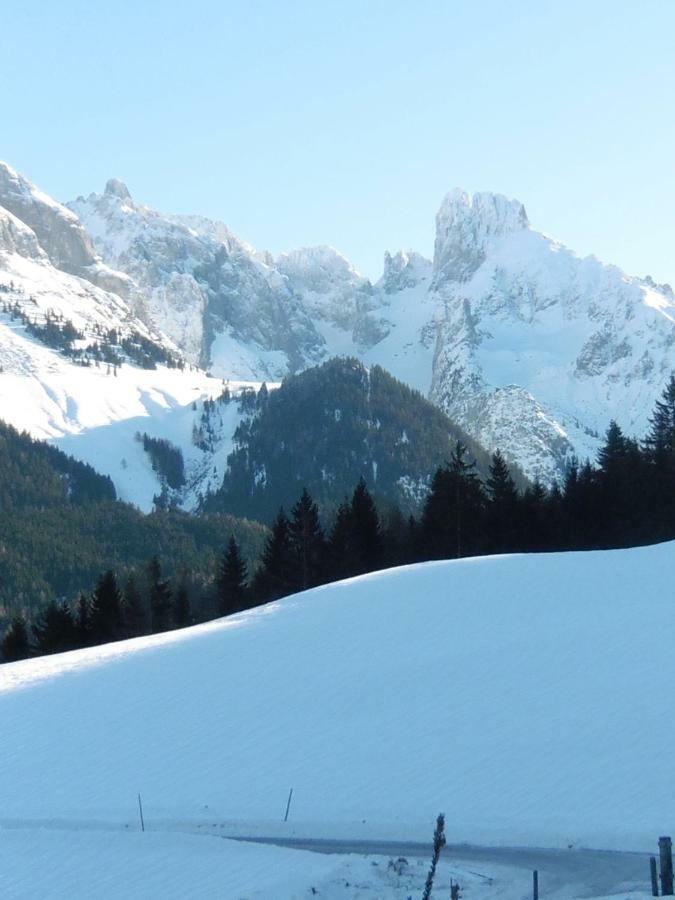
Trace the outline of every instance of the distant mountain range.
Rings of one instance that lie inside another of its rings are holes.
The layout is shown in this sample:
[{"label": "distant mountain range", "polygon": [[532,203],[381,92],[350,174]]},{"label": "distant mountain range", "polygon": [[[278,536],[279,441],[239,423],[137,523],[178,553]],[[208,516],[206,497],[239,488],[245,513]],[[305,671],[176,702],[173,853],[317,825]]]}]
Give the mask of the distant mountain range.
[{"label": "distant mountain range", "polygon": [[208,441],[199,438],[205,408],[227,388],[235,394],[248,382],[275,381],[337,356],[351,356],[369,367],[377,364],[426,396],[488,452],[498,447],[530,477],[548,482],[562,477],[573,455],[594,457],[609,419],[615,418],[628,433],[642,435],[653,404],[675,364],[675,298],[669,286],[630,276],[591,257],[582,259],[556,241],[531,229],[522,203],[494,194],[449,193],[437,214],[433,262],[414,252],[385,253],[384,274],[375,284],[360,275],[340,253],[329,247],[305,248],[274,258],[239,240],[224,224],[202,218],[161,214],[134,201],[124,183],[112,178],[103,192],[61,206],[4,164],[0,166],[0,418],[52,441],[111,477],[120,496],[148,509],[165,486],[137,438],[140,432],[172,442],[185,457],[185,485],[173,500],[190,510],[223,484],[235,429],[241,420],[237,404],[223,404]]}]

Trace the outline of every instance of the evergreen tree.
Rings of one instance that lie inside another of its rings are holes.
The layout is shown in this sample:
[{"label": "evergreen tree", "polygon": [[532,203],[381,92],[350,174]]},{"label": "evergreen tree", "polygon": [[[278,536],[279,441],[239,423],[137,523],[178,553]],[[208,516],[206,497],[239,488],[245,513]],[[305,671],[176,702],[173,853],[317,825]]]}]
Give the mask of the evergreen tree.
[{"label": "evergreen tree", "polygon": [[670,379],[663,392],[661,399],[656,401],[655,409],[649,421],[649,430],[644,442],[646,450],[651,460],[657,467],[670,470],[671,474],[675,466],[675,375],[671,375]]},{"label": "evergreen tree", "polygon": [[75,625],[70,609],[65,602],[50,601],[41,611],[32,627],[37,650],[41,653],[46,654],[56,653],[74,649],[78,643]]},{"label": "evergreen tree", "polygon": [[421,527],[421,542],[424,558],[457,558],[479,553],[483,546],[485,496],[475,470],[475,464],[467,459],[467,448],[458,440],[452,454],[450,463],[437,469],[432,480],[431,489],[424,506]]},{"label": "evergreen tree", "polygon": [[78,648],[87,646],[91,643],[92,637],[91,602],[84,593],[81,593],[78,599],[75,612],[74,620],[77,637]]},{"label": "evergreen tree", "polygon": [[294,559],[288,520],[282,507],[278,514],[262,555],[261,563],[255,575],[254,582],[254,591],[256,598],[259,602],[265,602],[279,598],[293,592],[295,586]]},{"label": "evergreen tree", "polygon": [[349,503],[345,500],[338,508],[331,529],[328,542],[328,568],[331,580],[340,580],[347,577],[351,574],[350,559],[351,511]]},{"label": "evergreen tree", "polygon": [[225,552],[219,566],[216,579],[216,585],[218,609],[220,615],[226,616],[245,609],[247,605],[247,569],[246,564],[242,557],[240,549],[235,537],[231,535]]},{"label": "evergreen tree", "polygon": [[175,628],[183,628],[191,625],[191,614],[189,598],[189,592],[185,578],[181,578],[178,584],[175,594],[175,599],[173,605],[173,620]]},{"label": "evergreen tree", "polygon": [[519,521],[518,492],[507,465],[501,453],[498,449],[493,455],[486,484],[488,498],[486,522],[490,552],[508,552],[516,549],[518,542]]},{"label": "evergreen tree", "polygon": [[383,541],[378,513],[373,499],[366,485],[365,480],[361,478],[353,494],[350,509],[349,526],[350,524],[349,544],[350,562],[353,574],[360,574],[378,569],[382,565],[383,551]]},{"label": "evergreen tree", "polygon": [[289,532],[293,553],[295,558],[296,584],[298,590],[303,590],[320,584],[324,576],[326,543],[320,523],[318,509],[305,487],[299,500],[292,509],[292,515],[289,525]]},{"label": "evergreen tree", "polygon": [[115,576],[112,570],[107,570],[100,578],[92,596],[90,615],[92,639],[96,643],[102,643],[117,640],[122,636],[122,599]]},{"label": "evergreen tree", "polygon": [[25,620],[22,615],[14,615],[11,620],[8,628],[0,644],[0,656],[4,662],[11,662],[27,658],[30,654],[30,649],[27,628]]},{"label": "evergreen tree", "polygon": [[125,583],[122,600],[122,616],[125,634],[129,637],[139,636],[147,633],[148,621],[146,606],[137,585],[136,580],[130,576]]},{"label": "evergreen tree", "polygon": [[158,557],[154,556],[150,562],[148,568],[149,592],[149,599],[151,626],[151,633],[158,633],[168,630],[171,622],[172,596],[168,581],[162,578],[161,567]]}]

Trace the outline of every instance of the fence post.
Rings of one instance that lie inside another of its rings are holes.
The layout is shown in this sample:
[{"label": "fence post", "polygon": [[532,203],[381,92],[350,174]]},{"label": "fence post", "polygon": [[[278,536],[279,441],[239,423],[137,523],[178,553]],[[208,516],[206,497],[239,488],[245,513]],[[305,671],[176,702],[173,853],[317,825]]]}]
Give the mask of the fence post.
[{"label": "fence post", "polygon": [[289,793],[286,810],[285,813],[284,822],[287,822],[289,814],[290,807],[293,793],[293,788],[291,788],[289,792]]},{"label": "fence post", "polygon": [[669,836],[659,837],[660,872],[661,876],[661,891],[664,896],[673,895],[673,871],[672,848],[672,842]]},{"label": "fence post", "polygon": [[140,792],[138,795],[138,799],[140,818],[142,830],[144,832],[145,830],[144,825],[144,821],[142,804]]},{"label": "fence post", "polygon": [[657,897],[659,896],[658,880],[657,873],[657,866],[656,859],[653,855],[650,859],[650,870],[651,880],[652,896]]},{"label": "fence post", "polygon": [[533,900],[538,900],[539,896],[538,872],[539,870],[533,870]]}]

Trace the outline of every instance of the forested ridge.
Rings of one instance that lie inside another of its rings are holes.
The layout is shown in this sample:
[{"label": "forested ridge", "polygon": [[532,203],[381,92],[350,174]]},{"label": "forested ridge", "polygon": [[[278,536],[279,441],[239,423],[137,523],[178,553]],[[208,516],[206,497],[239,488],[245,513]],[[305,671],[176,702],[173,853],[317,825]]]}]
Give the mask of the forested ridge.
[{"label": "forested ridge", "polygon": [[[14,614],[0,646],[0,654],[8,660],[175,628],[217,616],[229,615],[326,582],[397,565],[428,560],[520,551],[533,552],[624,547],[675,539],[675,376],[656,405],[643,441],[625,436],[615,422],[610,423],[595,464],[572,462],[564,483],[548,489],[537,483],[519,488],[501,453],[495,451],[482,477],[467,447],[458,439],[447,458],[430,477],[430,487],[418,516],[405,515],[391,503],[379,506],[363,477],[332,514],[326,515],[306,487],[289,508],[280,508],[263,543],[263,527],[218,517],[175,519],[166,513],[139,519],[218,529],[213,538],[219,552],[177,566],[177,557],[166,553],[162,529],[141,547],[150,550],[144,561],[121,569],[103,543],[97,553],[99,578],[95,590],[41,604],[27,612],[13,605]],[[87,518],[92,509],[130,509],[107,498],[111,486],[86,467],[59,459],[57,472],[45,465],[41,472],[52,488],[45,494],[61,512],[69,507]],[[14,447],[10,457],[16,463],[32,446],[30,439],[3,428],[3,437]],[[24,497],[17,488],[0,491],[0,496]],[[26,497],[34,496],[34,486],[26,485]],[[42,462],[56,450],[37,454]],[[261,554],[250,553],[256,538]],[[40,512],[50,511],[48,499]]]},{"label": "forested ridge", "polygon": [[226,535],[235,533],[247,557],[256,558],[264,541],[265,528],[257,523],[240,521],[226,515],[195,517],[175,511],[160,511],[147,515],[117,500],[112,482],[85,464],[75,460],[48,444],[37,441],[0,422],[0,616],[22,608],[31,615],[51,598],[72,596],[81,590],[90,590],[106,564],[123,573],[147,562],[153,555],[160,554],[170,573],[182,567],[197,568],[213,559]]},{"label": "forested ridge", "polygon": [[[290,507],[305,486],[325,513],[334,513],[345,494],[351,492],[359,478],[363,477],[380,505],[393,504],[406,513],[419,512],[434,469],[448,457],[457,439],[467,447],[481,475],[486,476],[490,460],[489,454],[467,436],[461,428],[424,397],[377,366],[368,369],[355,358],[337,358],[285,379],[276,391],[262,390],[251,402],[251,414],[242,421],[234,435],[235,449],[228,458],[228,468],[221,490],[205,499],[204,510],[220,510],[271,522],[281,504]],[[517,471],[512,472],[519,486],[526,482]]]}]

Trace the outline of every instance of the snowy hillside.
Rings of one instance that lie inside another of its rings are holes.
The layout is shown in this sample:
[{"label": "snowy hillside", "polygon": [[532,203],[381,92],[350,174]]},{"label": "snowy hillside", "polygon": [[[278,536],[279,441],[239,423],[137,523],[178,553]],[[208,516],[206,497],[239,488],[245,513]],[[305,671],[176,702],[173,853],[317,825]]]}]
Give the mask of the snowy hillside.
[{"label": "snowy hillside", "polygon": [[0,743],[1,803],[3,821],[132,822],[137,790],[142,792],[148,821],[168,827],[188,822],[224,826],[222,833],[269,828],[282,818],[289,787],[295,788],[289,826],[296,834],[425,838],[438,810],[447,811],[449,840],[516,845],[651,848],[655,837],[671,829],[675,790],[662,776],[662,760],[675,735],[658,687],[675,676],[668,621],[675,565],[673,544],[631,550],[486,558],[426,564],[379,573],[317,589],[230,618],[179,632],[0,666],[0,713],[8,739]]},{"label": "snowy hillside", "polygon": [[[38,438],[49,439],[112,478],[120,498],[149,511],[164,485],[136,436],[140,432],[175,443],[182,451],[186,468],[186,482],[178,498],[186,508],[194,508],[203,494],[221,484],[233,433],[241,417],[236,403],[209,402],[222,396],[225,383],[183,363],[177,347],[164,335],[135,316],[123,294],[131,288],[128,277],[108,269],[96,255],[88,237],[72,213],[38,191],[7,166],[0,164],[0,418]],[[99,282],[126,289],[117,293],[97,286]],[[5,207],[5,203],[25,218],[26,222]],[[231,384],[233,394],[243,385]]]}]

